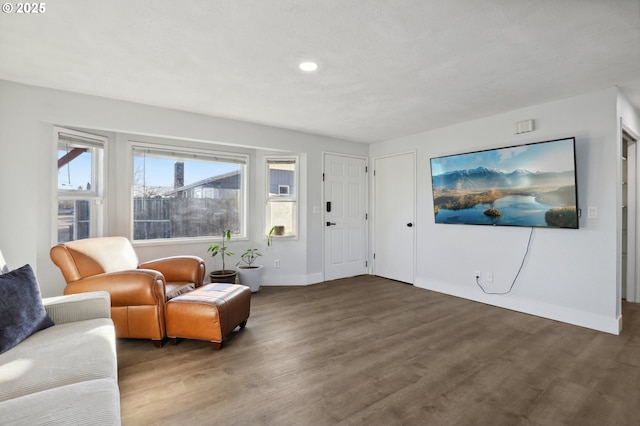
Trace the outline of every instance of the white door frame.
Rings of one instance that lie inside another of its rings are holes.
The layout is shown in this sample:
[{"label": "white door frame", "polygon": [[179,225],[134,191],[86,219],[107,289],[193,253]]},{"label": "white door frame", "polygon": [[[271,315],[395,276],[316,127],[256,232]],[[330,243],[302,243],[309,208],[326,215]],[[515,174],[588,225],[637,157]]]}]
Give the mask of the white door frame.
[{"label": "white door frame", "polygon": [[628,133],[635,142],[631,147],[627,154],[627,249],[626,287],[625,289],[627,301],[636,303],[640,303],[640,260],[638,250],[639,234],[638,236],[639,225],[637,216],[640,184],[638,186],[638,179],[640,175],[638,172],[638,167],[640,156],[640,138],[638,134],[632,130],[622,122],[621,125],[620,140],[621,148],[624,143],[623,136],[623,132]]},{"label": "white door frame", "polygon": [[[416,263],[418,222],[417,213],[417,150],[406,151],[378,156],[371,159],[371,168],[372,172],[369,178],[373,180],[372,189],[372,200],[370,220],[371,244],[370,245],[374,250],[376,246],[375,235],[375,224],[376,218],[374,213],[377,200],[375,196],[376,192],[375,181],[373,172],[375,168],[376,161],[382,159],[404,155],[411,154],[413,158],[413,165],[414,175],[412,191],[413,199],[413,210],[412,214],[413,218],[413,224],[414,234],[412,252],[413,250],[413,263],[412,280],[411,284],[415,284],[416,272]],[[375,262],[373,258],[373,250],[370,254],[371,273],[375,275]]]},{"label": "white door frame", "polygon": [[[334,152],[330,151],[322,151],[322,162],[321,166],[322,176],[321,212],[322,240],[322,271],[323,281],[326,281],[326,262],[325,251],[326,247],[325,230],[325,226],[326,200],[324,175],[325,171],[325,159],[327,155],[364,160],[368,171],[370,170],[369,159],[368,157]],[[365,246],[362,251],[366,253],[367,265],[367,271],[371,271],[371,260],[369,254],[369,240],[371,216],[370,212],[369,195],[369,179],[365,179],[365,204],[367,212],[368,222],[365,226],[366,230],[365,234],[366,238]]]}]

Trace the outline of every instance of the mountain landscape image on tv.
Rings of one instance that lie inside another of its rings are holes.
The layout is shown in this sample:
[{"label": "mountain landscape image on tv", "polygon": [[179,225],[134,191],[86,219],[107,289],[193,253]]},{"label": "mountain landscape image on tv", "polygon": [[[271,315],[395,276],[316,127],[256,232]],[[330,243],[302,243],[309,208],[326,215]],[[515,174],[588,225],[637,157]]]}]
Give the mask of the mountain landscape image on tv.
[{"label": "mountain landscape image on tv", "polygon": [[431,171],[434,205],[435,222],[453,224],[498,225],[531,227],[578,228],[578,219],[575,156],[575,138],[562,139],[433,158],[431,160]]}]

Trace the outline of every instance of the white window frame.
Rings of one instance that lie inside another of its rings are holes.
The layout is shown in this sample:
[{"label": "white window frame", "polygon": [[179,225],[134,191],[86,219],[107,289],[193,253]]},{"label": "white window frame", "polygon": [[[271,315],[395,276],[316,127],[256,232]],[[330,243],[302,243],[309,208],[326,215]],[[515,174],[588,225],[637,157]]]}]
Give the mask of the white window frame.
[{"label": "white window frame", "polygon": [[129,234],[133,245],[151,245],[180,244],[186,242],[192,242],[220,240],[222,236],[177,237],[173,238],[143,239],[134,240],[134,185],[133,178],[134,158],[136,151],[145,151],[157,155],[187,159],[188,157],[206,159],[212,161],[224,161],[235,162],[243,165],[241,184],[241,194],[239,202],[240,233],[233,236],[234,240],[247,240],[247,211],[248,187],[250,164],[250,156],[240,152],[199,149],[173,145],[169,146],[165,144],[128,140],[128,151],[130,167],[130,191],[128,199],[130,205]]},{"label": "white window frame", "polygon": [[[53,167],[54,177],[52,181],[53,189],[52,241],[54,245],[58,243],[58,206],[59,200],[82,200],[89,201],[90,209],[90,220],[89,237],[100,237],[104,235],[104,225],[106,170],[108,138],[102,136],[65,128],[53,126],[54,160]],[[60,143],[66,140],[76,146],[86,147],[92,149],[97,148],[92,154],[92,190],[70,190],[58,189],[58,151]]]},{"label": "white window frame", "polygon": [[[271,225],[269,218],[270,207],[271,203],[288,202],[292,202],[295,207],[295,215],[292,219],[295,225],[294,231],[281,236],[273,234],[271,236],[272,238],[295,239],[299,239],[300,229],[300,201],[300,156],[296,154],[291,155],[267,155],[264,157],[265,173],[265,223],[266,233],[270,233]],[[270,162],[278,162],[276,161],[293,162],[295,167],[294,182],[295,193],[290,195],[290,187],[287,185],[278,185],[278,194],[270,195]],[[279,188],[283,186],[287,187],[287,194],[281,194]]]}]

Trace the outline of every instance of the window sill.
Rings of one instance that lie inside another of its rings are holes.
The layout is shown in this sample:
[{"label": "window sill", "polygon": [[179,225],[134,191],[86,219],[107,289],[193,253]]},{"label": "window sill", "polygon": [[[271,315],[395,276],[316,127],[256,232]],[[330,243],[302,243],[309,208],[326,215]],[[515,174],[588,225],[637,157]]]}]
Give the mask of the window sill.
[{"label": "window sill", "polygon": [[279,241],[283,240],[285,241],[289,240],[292,241],[299,240],[299,239],[298,235],[281,235],[275,236],[277,235],[271,235],[272,245],[274,241]]}]

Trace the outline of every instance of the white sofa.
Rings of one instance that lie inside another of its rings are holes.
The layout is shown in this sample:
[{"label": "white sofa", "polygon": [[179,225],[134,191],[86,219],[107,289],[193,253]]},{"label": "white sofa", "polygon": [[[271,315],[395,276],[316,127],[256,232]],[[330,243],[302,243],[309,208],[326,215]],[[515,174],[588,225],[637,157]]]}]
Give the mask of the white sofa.
[{"label": "white sofa", "polygon": [[0,424],[7,425],[120,425],[120,398],[117,380],[117,362],[114,325],[110,317],[110,295],[106,292],[94,292],[42,299],[45,309],[55,325],[35,333],[14,347],[0,355]]}]

